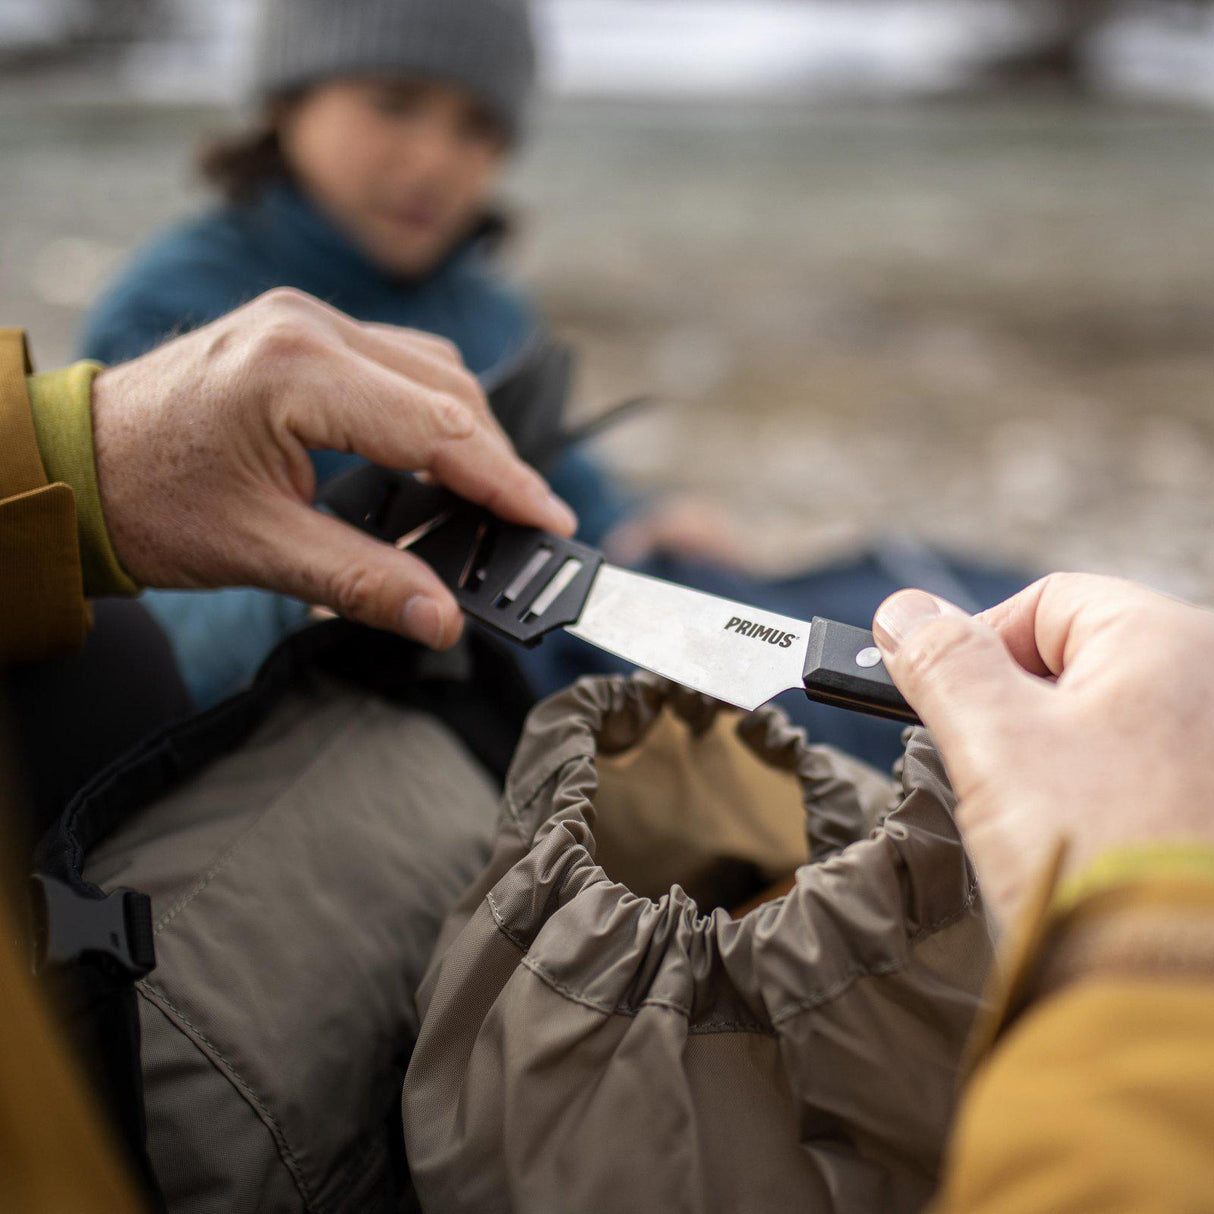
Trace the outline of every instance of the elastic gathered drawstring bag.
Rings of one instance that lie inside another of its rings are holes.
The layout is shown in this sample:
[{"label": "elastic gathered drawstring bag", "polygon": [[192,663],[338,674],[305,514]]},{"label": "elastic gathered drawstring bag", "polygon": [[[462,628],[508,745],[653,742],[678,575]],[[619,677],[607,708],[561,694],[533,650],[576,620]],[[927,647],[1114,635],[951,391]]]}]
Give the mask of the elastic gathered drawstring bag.
[{"label": "elastic gathered drawstring bag", "polygon": [[[402,1091],[405,1143],[418,1201],[425,1214],[611,1212],[913,1211],[923,1207],[934,1189],[954,1100],[959,1062],[991,958],[993,941],[952,815],[953,796],[926,731],[914,730],[894,781],[829,748],[814,746],[774,708],[742,716],[647,676],[584,679],[533,710],[508,778],[491,862],[448,917],[418,996],[422,1027]],[[764,900],[761,893],[782,880],[788,892]]]}]

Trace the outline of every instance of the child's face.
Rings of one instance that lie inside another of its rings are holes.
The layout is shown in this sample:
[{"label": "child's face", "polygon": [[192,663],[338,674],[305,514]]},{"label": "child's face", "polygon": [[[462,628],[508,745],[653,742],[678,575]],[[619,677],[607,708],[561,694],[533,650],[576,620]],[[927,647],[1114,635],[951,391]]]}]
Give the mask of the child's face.
[{"label": "child's face", "polygon": [[482,106],[469,94],[454,86],[411,80],[367,78],[329,82],[312,89],[281,118],[280,140],[287,163],[301,187],[376,264],[390,272],[416,276],[433,268],[471,228],[481,214],[508,152],[505,136]]}]

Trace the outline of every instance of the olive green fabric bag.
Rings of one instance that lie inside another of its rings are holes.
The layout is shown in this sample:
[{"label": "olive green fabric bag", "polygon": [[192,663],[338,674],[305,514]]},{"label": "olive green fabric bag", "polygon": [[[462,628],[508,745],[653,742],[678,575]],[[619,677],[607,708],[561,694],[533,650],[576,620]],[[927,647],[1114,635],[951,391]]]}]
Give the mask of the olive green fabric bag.
[{"label": "olive green fabric bag", "polygon": [[[953,1103],[959,1060],[991,959],[992,941],[974,879],[951,815],[953,800],[939,758],[923,730],[912,732],[899,777],[892,782],[829,748],[813,746],[775,708],[741,716],[646,676],[585,679],[534,709],[508,778],[492,860],[448,918],[418,996],[422,1027],[402,1091],[405,1142],[418,1201],[426,1214],[671,1212],[904,1211],[920,1209],[933,1191]],[[795,870],[791,891],[735,917],[728,909]]]}]

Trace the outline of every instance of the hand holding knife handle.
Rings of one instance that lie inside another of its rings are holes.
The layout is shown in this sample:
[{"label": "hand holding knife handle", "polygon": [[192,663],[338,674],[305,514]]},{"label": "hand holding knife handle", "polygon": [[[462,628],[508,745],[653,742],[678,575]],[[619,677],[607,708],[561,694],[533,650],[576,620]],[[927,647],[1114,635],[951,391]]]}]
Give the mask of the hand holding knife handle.
[{"label": "hand holding knife handle", "polygon": [[803,678],[806,694],[813,700],[870,715],[918,724],[919,718],[895,686],[886,669],[872,633],[863,629],[815,616],[811,623]]}]

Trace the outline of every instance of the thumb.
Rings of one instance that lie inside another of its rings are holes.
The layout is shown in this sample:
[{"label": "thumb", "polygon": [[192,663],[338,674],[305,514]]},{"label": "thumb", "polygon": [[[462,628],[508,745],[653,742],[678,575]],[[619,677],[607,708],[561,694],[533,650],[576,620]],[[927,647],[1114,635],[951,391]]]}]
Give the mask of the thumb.
[{"label": "thumb", "polygon": [[351,620],[404,635],[439,650],[455,643],[462,629],[462,615],[452,594],[429,566],[422,561],[313,508],[295,503],[283,503],[281,525],[267,532],[277,537],[270,551],[263,553],[257,577],[258,584],[313,604],[324,606]]},{"label": "thumb", "polygon": [[924,591],[914,589],[899,591],[880,604],[872,628],[890,676],[932,733],[960,793],[974,781],[980,781],[1017,726],[1040,709],[1045,688],[1019,667],[991,625]]}]

